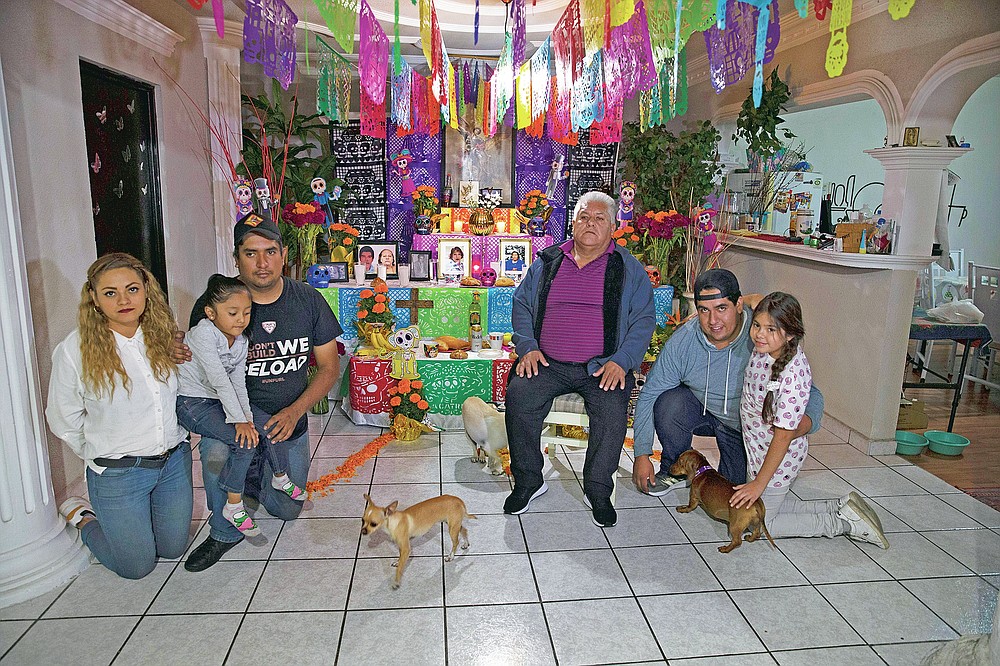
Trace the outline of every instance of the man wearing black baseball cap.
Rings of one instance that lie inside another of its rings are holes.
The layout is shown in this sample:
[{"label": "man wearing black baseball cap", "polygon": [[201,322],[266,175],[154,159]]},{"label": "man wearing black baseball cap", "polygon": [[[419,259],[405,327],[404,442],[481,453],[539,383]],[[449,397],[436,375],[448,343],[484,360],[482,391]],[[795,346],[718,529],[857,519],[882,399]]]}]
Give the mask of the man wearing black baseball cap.
[{"label": "man wearing black baseball cap", "polygon": [[[244,332],[250,340],[246,376],[247,390],[251,405],[257,410],[272,415],[265,425],[266,434],[274,445],[288,447],[288,476],[300,489],[306,486],[309,464],[309,438],[306,411],[329,392],[340,372],[336,339],[342,332],[341,326],[323,297],[312,286],[281,276],[288,250],[283,245],[279,228],[269,217],[250,212],[234,226],[234,256],[241,280],[249,287],[253,304],[250,323]],[[224,553],[244,539],[243,535],[222,516],[227,493],[219,487],[218,475],[228,458],[229,448],[226,443],[203,437],[199,446],[206,499],[210,512],[210,535],[188,557],[184,567],[190,571],[201,571],[214,565]],[[246,481],[245,492],[256,499],[262,509],[283,520],[294,520],[304,505],[271,486],[272,469],[258,447]],[[317,372],[310,383],[307,379],[307,368],[310,355],[315,357]]]},{"label": "man wearing black baseball cap", "polygon": [[[691,447],[693,434],[716,437],[720,453],[719,471],[734,484],[746,483],[747,467],[739,414],[745,369],[753,347],[749,334],[752,310],[745,305],[736,276],[729,270],[718,268],[703,272],[695,281],[694,292],[698,317],[680,326],[665,344],[640,393],[634,419],[634,453],[633,480],[640,491],[660,497],[679,485],[682,479],[669,475],[669,468],[683,452]],[[818,429],[823,411],[823,397],[813,385],[806,412],[794,436],[799,437]],[[662,446],[660,471],[655,473],[650,456],[653,450],[654,430]]]}]

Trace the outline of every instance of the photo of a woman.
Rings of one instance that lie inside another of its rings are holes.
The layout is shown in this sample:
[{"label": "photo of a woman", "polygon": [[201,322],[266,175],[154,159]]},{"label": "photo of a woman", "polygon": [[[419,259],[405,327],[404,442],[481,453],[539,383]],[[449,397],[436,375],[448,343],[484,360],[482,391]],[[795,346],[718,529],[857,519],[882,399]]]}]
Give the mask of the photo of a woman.
[{"label": "photo of a woman", "polygon": [[437,257],[439,278],[447,282],[458,282],[463,278],[471,275],[472,246],[470,240],[466,239],[439,239]]},{"label": "photo of a woman", "polygon": [[396,275],[397,271],[394,252],[391,248],[384,248],[379,255],[378,265],[386,267],[386,273],[389,275]]},{"label": "photo of a woman", "polygon": [[464,254],[461,247],[453,247],[449,254],[449,262],[447,265],[447,272],[450,274],[464,274]]}]

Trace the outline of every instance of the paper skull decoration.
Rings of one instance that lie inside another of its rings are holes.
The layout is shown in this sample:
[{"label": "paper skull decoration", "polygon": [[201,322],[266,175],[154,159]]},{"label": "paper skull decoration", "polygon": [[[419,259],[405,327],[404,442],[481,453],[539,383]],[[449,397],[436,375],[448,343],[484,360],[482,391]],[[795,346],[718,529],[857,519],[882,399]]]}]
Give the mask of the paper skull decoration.
[{"label": "paper skull decoration", "polygon": [[655,266],[651,265],[647,265],[645,268],[651,284],[653,288],[659,287],[661,283],[661,275],[659,269]]},{"label": "paper skull decoration", "polygon": [[490,287],[495,284],[497,277],[496,271],[492,267],[487,267],[482,270],[479,277],[482,286]]}]

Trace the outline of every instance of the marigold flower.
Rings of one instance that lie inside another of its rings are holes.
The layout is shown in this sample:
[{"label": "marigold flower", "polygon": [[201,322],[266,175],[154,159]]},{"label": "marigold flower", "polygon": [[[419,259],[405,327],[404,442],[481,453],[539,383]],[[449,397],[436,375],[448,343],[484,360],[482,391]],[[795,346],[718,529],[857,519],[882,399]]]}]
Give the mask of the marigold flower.
[{"label": "marigold flower", "polygon": [[368,289],[365,289],[361,291],[360,296],[362,298],[369,298],[373,296],[374,294],[372,290]]},{"label": "marigold flower", "polygon": [[411,390],[411,385],[410,380],[404,379],[399,381],[398,388],[401,393],[407,393]]},{"label": "marigold flower", "polygon": [[372,308],[372,312],[379,314],[386,311],[386,306],[382,303],[376,303]]},{"label": "marigold flower", "polygon": [[357,319],[362,320],[366,317],[367,317],[369,313],[368,310],[359,310],[357,314]]},{"label": "marigold flower", "polygon": [[383,303],[387,300],[385,295],[380,293],[381,294],[376,294],[374,298],[376,303]]},{"label": "marigold flower", "polygon": [[383,282],[375,286],[375,292],[379,293],[383,293],[383,294],[388,292],[388,285]]},{"label": "marigold flower", "polygon": [[424,410],[428,409],[429,405],[425,400],[420,400],[418,404],[417,405],[419,409]]},{"label": "marigold flower", "polygon": [[390,405],[394,407],[399,406],[401,403],[401,399],[399,396],[395,396],[390,399]]},{"label": "marigold flower", "polygon": [[641,239],[636,235],[634,234],[630,236],[630,240],[634,242],[637,242]]},{"label": "marigold flower", "polygon": [[623,238],[619,238],[616,242],[616,244],[623,247],[627,245],[627,241]]},{"label": "marigold flower", "polygon": [[350,237],[345,237],[342,242],[345,246],[353,244],[353,239]]},{"label": "marigold flower", "polygon": [[412,380],[410,385],[411,385],[413,389],[418,389],[418,390],[422,388],[423,384],[421,380]]},{"label": "marigold flower", "polygon": [[410,402],[415,404],[419,402],[420,402],[421,398],[418,394],[414,393],[409,396],[409,398]]}]

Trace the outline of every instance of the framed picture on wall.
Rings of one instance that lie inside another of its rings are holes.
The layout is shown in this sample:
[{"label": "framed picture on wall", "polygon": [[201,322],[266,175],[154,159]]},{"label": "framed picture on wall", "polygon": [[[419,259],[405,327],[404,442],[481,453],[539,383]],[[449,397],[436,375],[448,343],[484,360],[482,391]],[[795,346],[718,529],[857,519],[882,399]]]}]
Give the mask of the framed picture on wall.
[{"label": "framed picture on wall", "polygon": [[499,248],[500,274],[506,277],[517,279],[522,276],[531,262],[531,246],[528,240],[501,239]]},{"label": "framed picture on wall", "polygon": [[908,127],[904,129],[903,141],[901,145],[908,147],[912,146],[914,147],[919,145],[919,127]]},{"label": "framed picture on wall", "polygon": [[411,250],[409,254],[410,268],[410,280],[415,281],[429,281],[431,277],[432,253],[429,251],[419,251]]},{"label": "framed picture on wall", "polygon": [[464,180],[460,182],[459,195],[459,205],[462,207],[479,207],[479,181]]},{"label": "framed picture on wall", "polygon": [[440,239],[438,246],[438,277],[448,282],[458,282],[464,277],[471,275],[471,239],[465,238],[463,239]]}]

